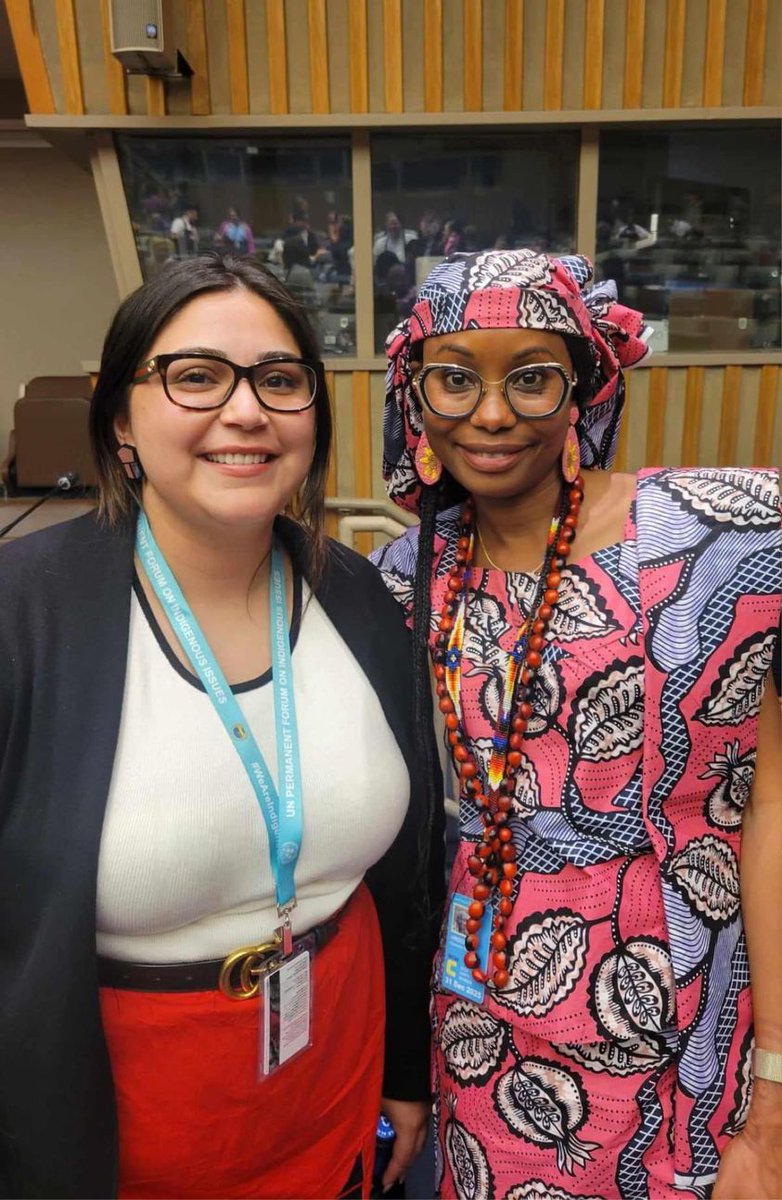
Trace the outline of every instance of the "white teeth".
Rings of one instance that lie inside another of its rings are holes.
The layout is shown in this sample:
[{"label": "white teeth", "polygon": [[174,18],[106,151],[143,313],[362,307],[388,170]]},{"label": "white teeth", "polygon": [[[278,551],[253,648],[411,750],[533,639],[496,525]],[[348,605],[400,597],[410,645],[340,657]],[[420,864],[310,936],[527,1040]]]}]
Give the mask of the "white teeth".
[{"label": "white teeth", "polygon": [[214,454],[206,454],[205,457],[208,461],[218,463],[229,465],[259,465],[267,462],[270,455],[260,454],[216,453]]}]

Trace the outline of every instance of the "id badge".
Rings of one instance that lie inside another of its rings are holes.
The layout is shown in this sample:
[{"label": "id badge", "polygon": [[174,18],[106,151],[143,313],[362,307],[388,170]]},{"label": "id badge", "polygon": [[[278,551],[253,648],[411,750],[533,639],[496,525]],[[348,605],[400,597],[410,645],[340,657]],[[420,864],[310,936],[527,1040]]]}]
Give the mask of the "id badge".
[{"label": "id badge", "polygon": [[269,1076],[311,1045],[312,1015],[312,989],[310,952],[305,950],[285,960],[262,978],[262,1005],[260,1062],[261,1076]]},{"label": "id badge", "polygon": [[[485,985],[474,980],[470,969],[464,963],[465,950],[466,924],[471,897],[456,893],[451,898],[447,920],[439,983],[443,989],[477,1003],[482,1003],[485,992]],[[476,951],[481,969],[487,969],[490,945],[491,925],[488,911],[482,922]]]}]

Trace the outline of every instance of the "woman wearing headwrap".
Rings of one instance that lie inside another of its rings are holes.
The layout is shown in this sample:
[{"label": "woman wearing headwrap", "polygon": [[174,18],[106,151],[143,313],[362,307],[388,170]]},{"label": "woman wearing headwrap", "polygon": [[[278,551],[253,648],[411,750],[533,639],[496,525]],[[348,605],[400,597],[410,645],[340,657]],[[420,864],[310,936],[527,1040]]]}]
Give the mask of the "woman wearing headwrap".
[{"label": "woman wearing headwrap", "polygon": [[434,971],[433,1026],[438,1188],[443,1196],[486,1198],[707,1197],[731,1197],[782,1196],[782,814],[779,710],[767,677],[776,649],[782,579],[777,473],[765,470],[645,470],[634,476],[609,474],[624,397],[623,371],[646,356],[641,316],[617,304],[613,284],[592,288],[590,262],[519,250],[453,256],[429,274],[411,315],[390,337],[384,471],[391,499],[421,515],[421,525],[379,552],[377,561],[415,630],[419,729],[429,724],[429,655],[438,705],[458,781],[461,837],[450,880],[450,903]]}]

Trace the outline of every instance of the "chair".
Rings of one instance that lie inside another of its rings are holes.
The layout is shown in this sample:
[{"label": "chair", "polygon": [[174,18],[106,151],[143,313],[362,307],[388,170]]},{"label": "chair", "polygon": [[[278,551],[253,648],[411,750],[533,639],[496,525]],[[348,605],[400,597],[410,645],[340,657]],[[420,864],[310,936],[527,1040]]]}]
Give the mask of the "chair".
[{"label": "chair", "polygon": [[9,491],[15,492],[53,487],[58,477],[69,470],[77,472],[81,486],[94,486],[97,480],[89,442],[88,420],[92,383],[87,375],[75,376],[43,376],[30,379],[14,409],[14,424],[9,445],[9,454],[1,469],[4,482]]}]

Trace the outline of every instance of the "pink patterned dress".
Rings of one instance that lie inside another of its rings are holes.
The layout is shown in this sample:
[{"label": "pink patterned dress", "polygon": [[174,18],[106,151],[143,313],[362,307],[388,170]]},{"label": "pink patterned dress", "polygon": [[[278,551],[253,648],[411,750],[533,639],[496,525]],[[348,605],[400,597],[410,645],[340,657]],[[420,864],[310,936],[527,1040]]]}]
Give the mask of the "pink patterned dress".
[{"label": "pink patterned dress", "polygon": [[[642,472],[623,541],[581,559],[576,556],[566,569],[544,652],[513,803],[512,825],[521,881],[508,927],[509,982],[478,1005],[442,990],[437,956],[432,1007],[438,1191],[465,1200],[705,1197],[715,1176],[722,1145],[741,1127],[749,1104],[751,1023],[747,962],[739,910],[738,859],[741,813],[753,776],[756,717],[778,626],[782,566],[777,485],[773,472]],[[473,569],[461,663],[462,720],[477,761],[486,770],[507,657],[535,592],[534,576]],[[390,589],[410,612],[418,533],[412,530],[375,556]],[[463,800],[450,891],[471,895],[472,883],[466,864],[482,828],[473,808]],[[431,610],[438,614],[458,531],[458,509],[438,517]]]}]

